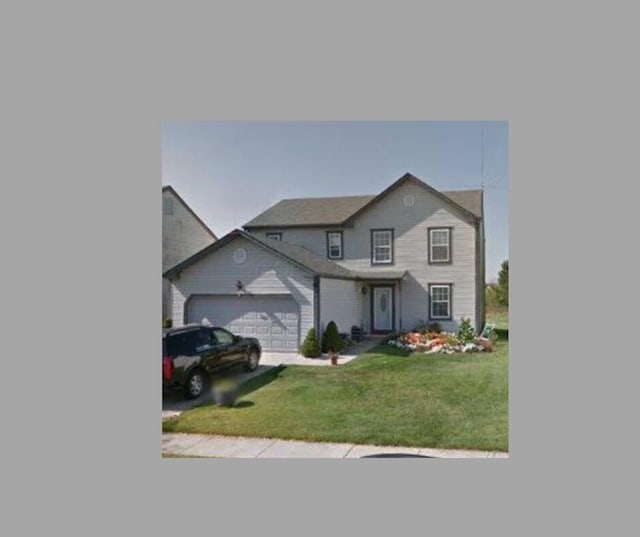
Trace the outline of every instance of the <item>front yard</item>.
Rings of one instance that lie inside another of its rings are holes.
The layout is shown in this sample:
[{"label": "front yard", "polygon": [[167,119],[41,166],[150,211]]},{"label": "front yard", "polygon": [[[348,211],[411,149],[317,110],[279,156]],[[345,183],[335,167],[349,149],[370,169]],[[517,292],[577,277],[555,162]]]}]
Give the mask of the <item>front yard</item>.
[{"label": "front yard", "polygon": [[508,451],[508,341],[499,341],[495,352],[446,355],[411,354],[388,346],[377,346],[346,365],[335,367],[289,366],[266,373],[245,386],[244,394],[233,408],[222,408],[210,405],[194,408],[162,424],[165,432],[182,432],[367,444]]}]

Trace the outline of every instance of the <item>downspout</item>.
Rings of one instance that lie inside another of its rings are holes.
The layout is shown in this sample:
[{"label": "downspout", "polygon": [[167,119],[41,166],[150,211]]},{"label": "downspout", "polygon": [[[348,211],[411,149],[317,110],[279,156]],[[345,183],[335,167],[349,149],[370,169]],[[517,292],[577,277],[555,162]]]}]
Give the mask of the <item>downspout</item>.
[{"label": "downspout", "polygon": [[318,339],[320,336],[320,299],[319,295],[320,285],[320,280],[319,276],[315,276],[313,280],[314,296],[314,326]]},{"label": "downspout", "polygon": [[399,314],[399,330],[401,333],[403,329],[402,316],[402,288],[401,286],[402,280],[399,280],[398,285],[398,300],[399,308],[398,306]]}]

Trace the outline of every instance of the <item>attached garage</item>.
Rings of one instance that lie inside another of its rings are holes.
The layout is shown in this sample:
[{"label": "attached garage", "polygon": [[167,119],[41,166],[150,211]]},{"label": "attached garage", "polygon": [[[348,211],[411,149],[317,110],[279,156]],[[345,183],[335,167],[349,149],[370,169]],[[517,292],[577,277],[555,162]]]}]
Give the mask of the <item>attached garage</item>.
[{"label": "attached garage", "polygon": [[292,352],[297,351],[300,338],[300,308],[297,302],[289,295],[248,295],[239,297],[232,295],[197,295],[189,297],[185,305],[186,319],[188,323],[207,321],[213,325],[223,327],[238,335],[258,338],[264,351],[271,351]]},{"label": "attached garage", "polygon": [[[235,230],[164,273],[163,277],[170,281],[171,317],[175,328],[187,323],[200,323],[206,320],[213,325],[223,327],[238,335],[258,338],[264,351],[285,352],[297,352],[310,328],[318,329],[320,302],[318,295],[320,291],[320,277],[353,280],[355,273],[298,245],[253,235],[240,230]],[[349,288],[355,293],[358,288],[352,284]],[[349,317],[346,326],[353,320]]]}]

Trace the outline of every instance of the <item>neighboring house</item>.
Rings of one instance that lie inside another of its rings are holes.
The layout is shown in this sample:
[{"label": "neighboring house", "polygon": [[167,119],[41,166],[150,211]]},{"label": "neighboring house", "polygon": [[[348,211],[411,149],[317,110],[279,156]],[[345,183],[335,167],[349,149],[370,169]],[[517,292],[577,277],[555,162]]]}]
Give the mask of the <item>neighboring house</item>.
[{"label": "neighboring house", "polygon": [[[185,202],[171,186],[162,186],[162,253],[162,273],[217,240],[216,236]],[[162,312],[163,320],[171,317],[169,296],[170,284],[169,280],[163,279],[162,306]]]},{"label": "neighboring house", "polygon": [[438,321],[445,330],[456,330],[462,317],[468,317],[478,331],[484,325],[484,247],[483,196],[480,190],[440,192],[407,173],[378,195],[282,200],[246,224],[243,230],[236,230],[164,273],[172,283],[172,307],[174,323],[209,321],[239,334],[257,336],[266,350],[296,351],[310,328],[315,327],[321,334],[329,320],[335,320],[340,332],[349,332],[353,325],[363,326],[367,333],[381,334],[414,328],[420,321]]}]

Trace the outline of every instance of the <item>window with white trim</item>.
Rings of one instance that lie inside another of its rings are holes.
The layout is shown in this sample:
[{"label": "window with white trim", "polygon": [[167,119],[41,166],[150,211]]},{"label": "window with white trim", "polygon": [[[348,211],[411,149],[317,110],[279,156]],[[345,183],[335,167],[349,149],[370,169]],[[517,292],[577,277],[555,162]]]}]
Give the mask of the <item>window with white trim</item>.
[{"label": "window with white trim", "polygon": [[451,263],[451,228],[429,228],[429,263]]},{"label": "window with white trim", "polygon": [[430,318],[435,320],[438,319],[451,319],[451,284],[429,284],[430,308]]},{"label": "window with white trim", "polygon": [[343,257],[342,232],[327,232],[327,250],[328,258],[333,259],[342,259]]},{"label": "window with white trim", "polygon": [[281,241],[282,239],[282,233],[280,232],[269,232],[271,233],[266,233],[266,237],[271,239]]},{"label": "window with white trim", "polygon": [[393,230],[389,229],[387,230],[372,230],[371,242],[372,246],[372,264],[393,264]]}]

